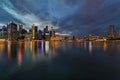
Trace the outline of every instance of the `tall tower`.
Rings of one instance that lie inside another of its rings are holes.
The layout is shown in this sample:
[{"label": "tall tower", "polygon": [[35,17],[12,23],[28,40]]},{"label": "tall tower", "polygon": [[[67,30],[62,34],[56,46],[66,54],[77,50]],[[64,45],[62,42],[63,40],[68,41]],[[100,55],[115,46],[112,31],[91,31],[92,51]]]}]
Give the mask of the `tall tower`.
[{"label": "tall tower", "polygon": [[10,22],[7,26],[8,38],[8,40],[13,40],[17,39],[18,35],[17,37],[17,24],[16,24],[12,22]]},{"label": "tall tower", "polygon": [[38,27],[33,24],[32,27],[32,39],[35,40],[37,36]]},{"label": "tall tower", "polygon": [[47,25],[44,29],[44,38],[47,40],[49,40],[50,37],[49,34],[48,26]]},{"label": "tall tower", "polygon": [[6,38],[7,34],[6,35],[7,31],[7,27],[5,26],[3,26],[2,29],[2,38]]},{"label": "tall tower", "polygon": [[21,24],[19,24],[19,31],[22,31],[23,27],[23,25]]},{"label": "tall tower", "polygon": [[109,34],[111,38],[114,38],[115,36],[115,26],[114,25],[110,25],[109,30]]},{"label": "tall tower", "polygon": [[32,28],[32,38],[34,41],[35,37],[35,25],[33,23]]},{"label": "tall tower", "polygon": [[55,37],[55,31],[54,27],[51,27],[50,33],[50,37]]}]

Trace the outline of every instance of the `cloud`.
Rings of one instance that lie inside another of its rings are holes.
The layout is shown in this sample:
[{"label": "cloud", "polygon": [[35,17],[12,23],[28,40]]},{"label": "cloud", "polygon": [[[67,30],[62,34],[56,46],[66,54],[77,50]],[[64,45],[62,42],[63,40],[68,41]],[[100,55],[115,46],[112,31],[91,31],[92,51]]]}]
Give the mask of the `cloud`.
[{"label": "cloud", "polygon": [[[46,26],[44,25],[55,26],[57,30],[58,31],[59,31],[67,33],[72,32],[72,35],[84,36],[83,35],[94,33],[92,34],[98,34],[103,33],[103,29],[106,34],[109,25],[111,24],[115,24],[117,27],[119,24],[120,15],[119,17],[120,11],[120,1],[118,0],[78,0],[35,0],[37,1],[31,0],[1,0],[0,5],[0,10],[2,17],[0,15],[0,22],[2,24],[3,24],[7,23],[9,20],[13,20],[19,23],[21,23],[25,24],[26,27],[30,28],[33,23],[39,26],[40,30],[41,29]],[[2,21],[1,18],[3,19]],[[105,27],[102,27],[103,26]]]}]

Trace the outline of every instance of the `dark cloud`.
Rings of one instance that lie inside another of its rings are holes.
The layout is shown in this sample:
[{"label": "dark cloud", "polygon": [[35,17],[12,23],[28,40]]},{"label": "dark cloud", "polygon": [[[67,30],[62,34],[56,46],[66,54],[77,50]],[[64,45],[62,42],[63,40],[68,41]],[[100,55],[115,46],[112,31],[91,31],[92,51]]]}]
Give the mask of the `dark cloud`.
[{"label": "dark cloud", "polygon": [[[120,13],[120,1],[118,0],[78,0],[34,0],[1,0],[0,5],[0,23],[6,23],[11,20],[15,20],[16,22],[20,22],[25,24],[27,26],[32,24],[30,23],[36,23],[41,28],[46,25],[49,25],[59,27],[57,30],[58,31],[66,32],[71,33],[74,35],[82,36],[88,34],[107,34],[107,30],[109,25],[111,24],[115,24],[117,27],[117,29],[119,29]],[[2,5],[5,4],[4,6]]]}]

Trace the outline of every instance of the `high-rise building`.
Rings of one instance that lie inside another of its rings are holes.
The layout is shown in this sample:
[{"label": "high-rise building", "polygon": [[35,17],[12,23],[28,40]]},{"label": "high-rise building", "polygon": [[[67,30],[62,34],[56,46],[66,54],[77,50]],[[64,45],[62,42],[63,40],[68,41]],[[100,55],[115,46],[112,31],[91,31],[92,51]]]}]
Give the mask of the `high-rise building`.
[{"label": "high-rise building", "polygon": [[39,30],[37,35],[37,39],[41,40],[43,35],[42,36],[42,32],[43,31]]},{"label": "high-rise building", "polygon": [[115,36],[115,26],[114,25],[110,25],[109,30],[109,34],[111,38],[114,38]]},{"label": "high-rise building", "polygon": [[44,39],[49,40],[50,39],[48,27],[47,25],[44,29],[43,34],[44,32]]},{"label": "high-rise building", "polygon": [[38,27],[36,25],[35,27],[35,31],[37,34],[38,31]]},{"label": "high-rise building", "polygon": [[34,41],[37,37],[37,35],[38,27],[33,24],[32,27],[32,38]]},{"label": "high-rise building", "polygon": [[33,23],[32,28],[32,38],[34,41],[35,37],[35,25]]},{"label": "high-rise building", "polygon": [[16,24],[12,22],[10,22],[7,26],[8,38],[8,40],[16,40],[18,36],[17,35],[17,24]]},{"label": "high-rise building", "polygon": [[8,27],[4,26],[2,28],[2,38],[6,38],[5,39],[7,38],[7,28]]},{"label": "high-rise building", "polygon": [[54,27],[51,27],[50,32],[50,37],[55,37],[55,31]]},{"label": "high-rise building", "polygon": [[19,32],[21,32],[23,28],[23,25],[21,24],[19,24]]},{"label": "high-rise building", "polygon": [[48,27],[47,25],[44,29],[44,35],[47,36],[49,35],[49,32]]}]

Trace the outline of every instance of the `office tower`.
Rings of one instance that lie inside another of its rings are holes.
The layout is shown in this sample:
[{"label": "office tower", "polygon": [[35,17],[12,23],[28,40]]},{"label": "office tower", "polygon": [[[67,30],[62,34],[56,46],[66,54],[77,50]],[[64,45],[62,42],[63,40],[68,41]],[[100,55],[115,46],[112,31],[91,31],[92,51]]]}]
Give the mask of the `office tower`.
[{"label": "office tower", "polygon": [[46,26],[46,28],[44,30],[45,33],[49,33],[48,26]]},{"label": "office tower", "polygon": [[37,39],[38,28],[39,27],[35,26],[35,39]]},{"label": "office tower", "polygon": [[32,33],[32,29],[29,29],[29,33],[33,34]]},{"label": "office tower", "polygon": [[38,31],[38,27],[36,25],[35,27],[35,33],[39,32]]},{"label": "office tower", "polygon": [[34,41],[37,37],[37,35],[38,27],[33,24],[32,27],[32,38]]},{"label": "office tower", "polygon": [[49,32],[48,27],[47,25],[44,29],[44,35],[47,36],[49,35]]},{"label": "office tower", "polygon": [[32,28],[32,38],[34,41],[35,37],[35,25],[33,23]]},{"label": "office tower", "polygon": [[8,38],[8,40],[16,40],[18,36],[17,35],[17,24],[16,24],[12,22],[10,22],[7,26]]},{"label": "office tower", "polygon": [[55,37],[55,29],[52,27],[51,26],[50,33],[50,37]]},{"label": "office tower", "polygon": [[115,26],[114,25],[110,25],[109,30],[109,34],[111,38],[114,38],[115,36]]},{"label": "office tower", "polygon": [[21,32],[23,28],[23,25],[21,24],[19,24],[19,32]]},{"label": "office tower", "polygon": [[8,27],[4,26],[2,28],[2,38],[6,39],[7,37],[7,28]]},{"label": "office tower", "polygon": [[50,37],[49,34],[48,26],[47,25],[45,29],[44,27],[44,38],[47,40],[49,40]]},{"label": "office tower", "polygon": [[21,24],[19,24],[19,39],[24,39],[23,35],[24,33],[23,29],[23,25]]},{"label": "office tower", "polygon": [[43,31],[39,30],[37,35],[37,39],[41,40],[42,38],[42,32]]}]

